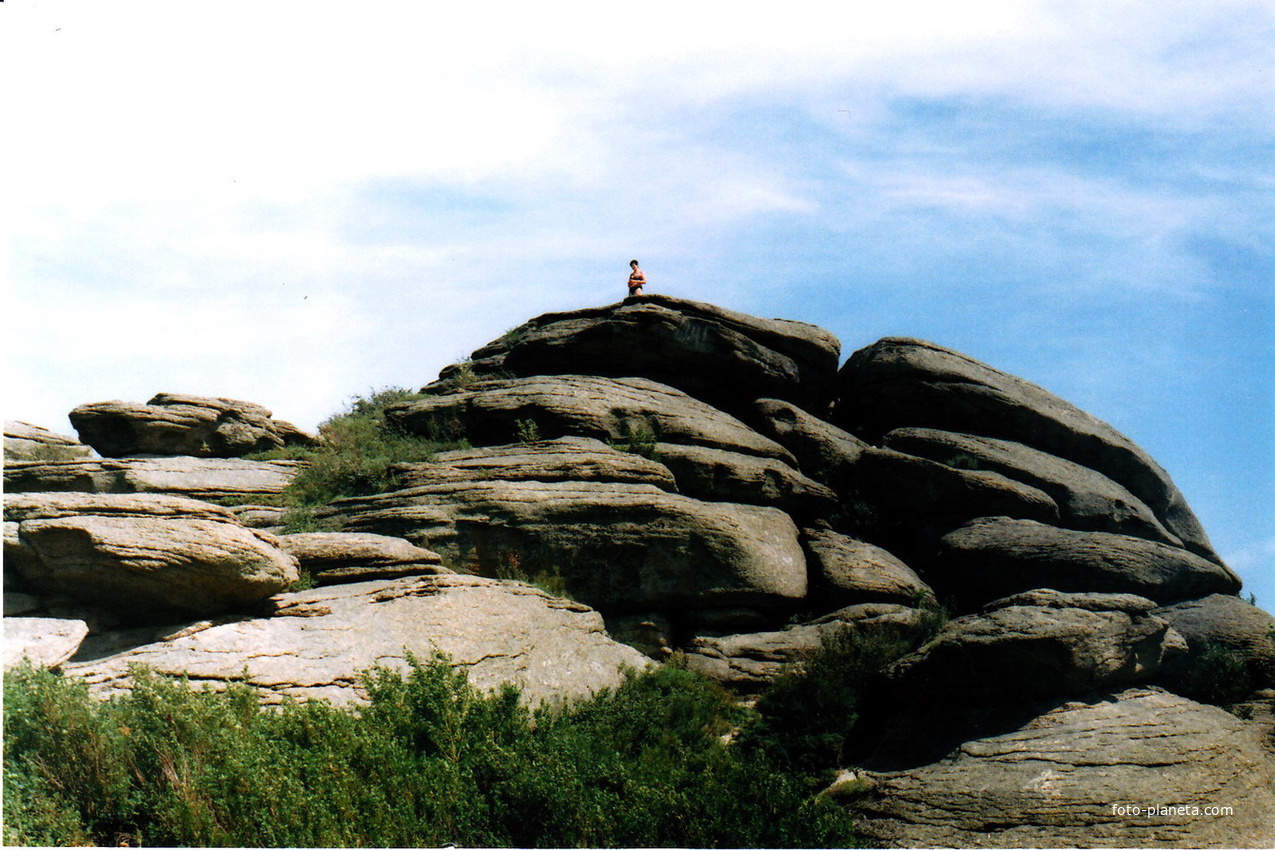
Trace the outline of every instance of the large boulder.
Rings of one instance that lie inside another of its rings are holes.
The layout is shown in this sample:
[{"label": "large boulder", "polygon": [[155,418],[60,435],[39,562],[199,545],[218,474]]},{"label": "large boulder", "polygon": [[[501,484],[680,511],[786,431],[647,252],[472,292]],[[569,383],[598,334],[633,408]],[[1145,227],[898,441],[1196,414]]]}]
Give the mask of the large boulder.
[{"label": "large boulder", "polygon": [[404,538],[443,555],[447,562],[481,574],[508,577],[558,576],[572,596],[596,607],[636,609],[689,606],[773,605],[804,597],[807,585],[805,562],[793,521],[778,509],[740,504],[703,502],[667,492],[652,485],[595,482],[489,480],[428,485],[390,493],[339,500],[316,514],[325,529],[379,533]]},{"label": "large boulder", "polygon": [[[1255,688],[1275,688],[1275,617],[1258,607],[1236,596],[1221,594],[1212,594],[1202,598],[1189,600],[1160,608],[1155,613],[1169,622],[1184,638],[1191,649],[1191,654],[1181,659],[1167,671],[1165,686],[1172,689],[1200,678],[1200,665],[1215,664],[1216,660],[1211,654],[1220,651],[1232,654],[1240,661],[1249,679],[1248,686]],[[1234,675],[1235,671],[1229,670],[1223,675]]]},{"label": "large boulder", "polygon": [[658,443],[655,448],[655,457],[673,473],[679,492],[689,497],[709,501],[721,501],[772,506],[798,517],[822,517],[831,513],[837,508],[837,495],[827,487],[805,476],[783,461],[708,447]]},{"label": "large boulder", "polygon": [[1127,489],[1154,512],[1163,525],[1194,553],[1219,562],[1205,532],[1166,472],[1136,444],[1107,424],[1082,411],[1040,387],[941,346],[915,339],[886,338],[853,354],[838,374],[838,401],[831,421],[875,443],[896,427],[921,427],[1011,440],[1094,469]]},{"label": "large boulder", "polygon": [[1081,465],[1012,441],[919,428],[902,428],[885,434],[884,445],[890,448],[959,468],[994,472],[1037,488],[1050,496],[1059,507],[1059,524],[1080,530],[1120,533],[1178,546],[1183,542],[1167,530],[1148,507],[1124,488],[1102,474]]},{"label": "large boulder", "polygon": [[81,440],[108,458],[142,454],[203,457],[236,457],[295,444],[310,445],[317,440],[289,423],[274,419],[269,410],[257,404],[231,399],[160,393],[144,404],[110,401],[81,405],[70,412],[69,417]]},{"label": "large boulder", "polygon": [[661,442],[707,446],[794,462],[787,451],[734,418],[673,388],[642,378],[606,378],[578,375],[562,375],[479,382],[420,400],[396,403],[385,408],[387,421],[409,432],[436,439],[466,439],[478,446],[510,444],[526,440],[529,432],[540,438],[580,436],[627,444],[642,435]]},{"label": "large boulder", "polygon": [[[586,363],[590,374],[609,377],[643,377],[678,388],[717,407],[734,412],[741,411],[760,395],[786,399],[819,414],[829,407],[841,348],[835,336],[823,329],[796,321],[759,319],[708,304],[652,294],[605,307],[542,315],[509,332],[504,337],[473,353],[469,371],[480,378],[500,370],[520,376],[578,373]],[[455,378],[455,372],[444,372],[444,377]]]},{"label": "large boulder", "polygon": [[934,639],[890,669],[891,680],[912,700],[929,704],[977,701],[1027,700],[1084,694],[1094,690],[1124,687],[1153,677],[1169,659],[1186,652],[1186,644],[1165,619],[1153,615],[1154,602],[1131,594],[1069,593],[1041,589],[998,600],[980,612],[948,621]]},{"label": "large boulder", "polygon": [[403,539],[381,535],[335,532],[307,532],[277,537],[279,547],[296,558],[301,568],[310,574],[318,585],[324,585],[419,575],[440,575],[454,572],[442,565],[442,559],[438,554],[414,545]]},{"label": "large boulder", "polygon": [[238,458],[150,457],[144,458],[17,462],[6,465],[4,471],[4,492],[164,493],[198,499],[270,497],[280,494],[304,466],[303,462],[287,460],[255,461]]},{"label": "large boulder", "polygon": [[3,669],[7,671],[27,660],[34,666],[57,667],[74,655],[89,632],[88,625],[83,620],[4,616],[3,621]]},{"label": "large boulder", "polygon": [[[5,499],[6,562],[11,550],[18,556],[6,567],[16,567],[30,586],[43,592],[66,594],[95,605],[145,614],[209,614],[253,607],[298,579],[296,559],[281,550],[272,536],[241,526],[227,510],[199,501],[157,494],[111,495],[69,493],[13,494]],[[16,526],[10,543],[9,522]]]},{"label": "large boulder", "polygon": [[925,577],[933,586],[956,596],[966,608],[1033,588],[1045,587],[1068,592],[1104,592],[1137,594],[1164,604],[1215,593],[1234,594],[1240,589],[1240,581],[1228,568],[1175,547],[1125,535],[1064,529],[1029,520],[991,517],[972,521],[942,537],[937,558]]},{"label": "large boulder", "polygon": [[934,593],[908,565],[885,549],[825,528],[802,528],[802,541],[808,555],[813,586],[812,593],[840,605],[868,602],[890,602],[914,606],[922,602],[933,603]]},{"label": "large boulder", "polygon": [[671,492],[678,492],[674,476],[664,464],[639,455],[618,450],[596,439],[581,437],[562,437],[554,439],[437,453],[433,462],[397,463],[389,469],[399,487],[406,488],[426,485],[489,480],[578,481],[642,484],[650,484]]},{"label": "large boulder", "polygon": [[689,668],[733,689],[746,692],[759,690],[791,666],[804,663],[822,649],[828,639],[840,633],[852,632],[865,637],[876,634],[919,640],[928,627],[932,615],[916,608],[892,603],[865,603],[845,607],[810,622],[775,631],[694,637],[685,652],[686,663]]},{"label": "large boulder", "polygon": [[792,453],[803,473],[831,487],[839,493],[844,491],[853,474],[854,465],[869,445],[851,434],[813,415],[790,403],[776,399],[760,399],[746,419],[763,434],[772,439]]},{"label": "large boulder", "polygon": [[86,679],[92,692],[104,697],[132,687],[130,665],[143,663],[157,673],[221,687],[236,681],[256,688],[263,702],[278,703],[286,699],[323,699],[340,705],[365,699],[360,673],[376,665],[404,671],[408,652],[423,662],[439,651],[467,670],[471,683],[488,691],[508,682],[520,687],[528,704],[563,701],[621,684],[626,669],[641,669],[649,662],[635,650],[608,639],[600,616],[584,606],[519,583],[458,575],[437,575],[350,584],[280,595],[272,617],[196,623],[154,642],[106,655],[89,643],[74,662],[65,665],[66,674]]},{"label": "large boulder", "polygon": [[861,773],[854,787],[867,789],[845,800],[858,811],[860,832],[873,844],[899,847],[1275,847],[1275,760],[1255,727],[1219,709],[1201,705],[1157,689],[1135,688],[1060,705],[1004,733],[967,741],[937,763],[889,773]]},{"label": "large boulder", "polygon": [[4,424],[3,445],[5,466],[14,461],[41,460],[64,460],[94,456],[93,449],[68,436],[55,433],[43,427],[20,421],[6,420]]}]

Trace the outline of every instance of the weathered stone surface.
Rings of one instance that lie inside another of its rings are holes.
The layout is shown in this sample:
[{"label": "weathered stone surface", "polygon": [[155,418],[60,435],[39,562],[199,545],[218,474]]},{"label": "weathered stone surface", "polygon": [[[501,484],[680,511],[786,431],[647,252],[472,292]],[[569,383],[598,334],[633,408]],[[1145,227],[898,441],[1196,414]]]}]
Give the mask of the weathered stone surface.
[{"label": "weathered stone surface", "polygon": [[422,486],[387,494],[339,500],[317,514],[326,529],[389,534],[440,553],[451,562],[485,575],[559,575],[572,596],[594,606],[645,609],[666,605],[725,606],[744,604],[771,604],[805,596],[806,569],[795,526],[789,516],[773,508],[693,500],[646,484],[491,480]]},{"label": "weathered stone surface", "polygon": [[868,792],[848,801],[860,813],[860,828],[869,841],[897,847],[1275,847],[1275,760],[1252,726],[1220,710],[1155,689],[1135,688],[1089,701],[1064,703],[1008,733],[966,742],[940,762],[910,770],[861,776],[873,785]]},{"label": "weathered stone surface", "polygon": [[1225,567],[1175,547],[1123,535],[1062,529],[1028,520],[993,517],[977,519],[942,537],[935,566],[927,572],[927,580],[938,589],[940,584],[968,605],[975,605],[1025,590],[1046,587],[1068,592],[1132,592],[1164,604],[1214,593],[1237,593],[1241,581]]},{"label": "weathered stone surface", "polygon": [[316,440],[289,423],[273,419],[271,411],[259,405],[231,399],[160,393],[145,404],[111,401],[82,405],[71,412],[69,417],[82,441],[108,457],[142,454],[206,457],[235,457],[294,444],[311,444]]},{"label": "weathered stone surface", "polygon": [[1275,616],[1233,595],[1213,594],[1203,598],[1184,601],[1158,609],[1155,613],[1168,621],[1185,639],[1191,650],[1191,655],[1181,659],[1169,670],[1165,685],[1171,689],[1182,676],[1190,672],[1192,664],[1213,644],[1236,652],[1246,660],[1248,671],[1256,687],[1275,687]]},{"label": "weathered stone surface", "polygon": [[25,657],[33,666],[56,667],[72,657],[88,633],[88,627],[85,621],[31,617],[15,617],[5,616],[3,620],[3,669],[7,671],[19,665]]},{"label": "weathered stone surface", "polygon": [[788,665],[804,662],[820,649],[827,637],[844,630],[872,633],[882,631],[901,636],[919,636],[927,626],[927,613],[912,607],[888,603],[867,603],[846,607],[808,623],[776,631],[715,637],[696,637],[686,651],[686,661],[689,668],[730,687],[744,691],[758,690],[771,681]]},{"label": "weathered stone surface", "polygon": [[660,463],[672,471],[679,492],[689,497],[709,501],[721,501],[772,506],[799,517],[823,517],[837,509],[837,496],[831,489],[803,475],[791,466],[781,461],[712,448],[659,443],[655,450]]},{"label": "weathered stone surface", "polygon": [[288,519],[289,509],[274,505],[240,504],[227,506],[227,510],[245,527],[277,533],[284,533],[284,528]]},{"label": "weathered stone surface", "polygon": [[576,375],[483,381],[435,396],[391,405],[386,409],[386,419],[410,432],[436,438],[464,438],[479,446],[503,445],[520,442],[520,425],[533,422],[540,437],[582,436],[608,441],[628,441],[634,433],[649,432],[660,442],[707,446],[794,462],[787,451],[734,418],[676,389],[642,378],[606,378]]},{"label": "weathered stone surface", "polygon": [[1057,519],[1057,506],[1049,496],[1037,488],[992,472],[955,469],[940,463],[887,449],[869,448],[861,454],[855,466],[854,481],[848,492],[848,504],[854,517],[854,528],[864,536],[907,558],[921,558],[928,555],[935,539],[970,519],[991,516],[1007,516],[1053,522]]},{"label": "weathered stone surface", "polygon": [[572,698],[621,683],[626,668],[640,668],[649,662],[635,650],[608,639],[600,615],[581,604],[552,596],[526,585],[462,575],[438,575],[340,585],[278,596],[274,616],[219,623],[199,623],[161,639],[120,653],[67,663],[65,673],[86,678],[92,691],[104,696],[131,687],[128,664],[143,663],[162,675],[188,676],[192,684],[241,682],[258,689],[264,702],[277,703],[288,697],[346,703],[364,699],[359,673],[375,665],[403,670],[407,651],[426,661],[437,649],[467,671],[474,686],[491,690],[506,682],[520,686],[528,703]]},{"label": "weathered stone surface", "polygon": [[843,605],[859,602],[892,602],[914,606],[920,602],[934,599],[933,592],[908,565],[884,549],[827,529],[802,528],[802,541],[807,553],[813,579],[817,581],[820,593],[826,593],[830,601]]},{"label": "weathered stone surface", "polygon": [[273,496],[282,492],[305,464],[287,460],[257,461],[233,458],[153,457],[144,458],[17,462],[5,465],[3,486],[7,492],[162,493],[200,499]]},{"label": "weathered stone surface", "polygon": [[891,679],[913,700],[926,702],[941,698],[944,702],[1024,700],[1084,694],[1094,690],[1124,687],[1153,677],[1167,660],[1186,651],[1186,644],[1164,619],[1151,614],[1155,602],[1131,594],[1069,593],[1040,589],[998,600],[978,613],[960,617],[945,624],[934,639],[890,668]]},{"label": "weathered stone surface", "polygon": [[80,457],[90,457],[95,454],[92,448],[83,444],[71,437],[55,433],[43,427],[20,421],[6,420],[4,424],[3,444],[5,465],[15,461],[36,460],[69,459]]},{"label": "weathered stone surface", "polygon": [[439,453],[433,463],[400,463],[391,467],[391,473],[402,488],[436,484],[490,480],[583,481],[651,484],[670,492],[678,492],[672,472],[662,464],[638,455],[617,450],[596,439],[581,437],[562,437],[556,439]]},{"label": "weathered stone surface", "polygon": [[762,433],[777,442],[794,455],[802,472],[842,493],[851,479],[854,465],[862,453],[868,448],[868,444],[851,434],[785,401],[774,399],[760,399],[747,419]]},{"label": "weathered stone surface", "polygon": [[18,523],[15,544],[27,551],[15,565],[34,588],[47,592],[63,592],[95,604],[137,611],[214,613],[250,606],[283,589],[298,577],[295,559],[280,550],[271,536],[242,527],[228,511],[205,502],[157,494],[115,495],[68,493],[30,493],[7,496],[4,508],[6,521]]},{"label": "weathered stone surface", "polygon": [[380,535],[336,532],[313,532],[279,536],[277,540],[280,548],[296,558],[301,568],[309,572],[320,585],[419,575],[448,574],[454,572],[442,566],[442,558],[436,553],[416,546],[401,538]]},{"label": "weathered stone surface", "polygon": [[1059,507],[1059,524],[1080,530],[1120,533],[1178,546],[1183,542],[1164,527],[1149,508],[1124,488],[1102,474],[1081,465],[1011,441],[919,428],[894,429],[884,437],[886,447],[959,468],[991,471],[1032,486],[1048,494]]},{"label": "weathered stone surface", "polygon": [[1165,471],[1138,446],[1108,425],[1041,388],[954,351],[920,340],[888,337],[853,354],[838,375],[838,402],[831,421],[873,442],[895,428],[911,426],[992,437],[1018,442],[1094,469],[1123,486],[1154,511],[1159,520],[1193,552],[1214,561],[1220,561],[1199,522]]},{"label": "weathered stone surface", "polygon": [[3,617],[16,617],[38,611],[43,605],[42,600],[38,597],[30,594],[17,591],[6,590],[3,595]]},{"label": "weathered stone surface", "polygon": [[759,319],[708,304],[659,295],[646,295],[609,306],[545,315],[535,318],[474,353],[468,367],[480,379],[499,369],[521,376],[579,373],[583,363],[591,374],[609,377],[643,377],[672,386],[724,410],[741,411],[760,395],[786,399],[815,412],[825,412],[830,403],[841,346],[834,335],[820,328],[795,321]]}]

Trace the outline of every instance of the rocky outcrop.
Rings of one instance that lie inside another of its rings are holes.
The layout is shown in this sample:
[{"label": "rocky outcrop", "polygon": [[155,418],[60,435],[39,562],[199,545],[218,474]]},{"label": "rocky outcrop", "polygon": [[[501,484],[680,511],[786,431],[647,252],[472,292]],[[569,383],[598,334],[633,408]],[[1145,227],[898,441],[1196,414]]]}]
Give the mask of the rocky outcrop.
[{"label": "rocky outcrop", "polygon": [[1227,568],[1175,547],[1125,535],[1069,530],[1027,520],[993,517],[973,521],[942,537],[938,559],[926,578],[934,585],[941,584],[967,607],[1041,586],[1068,592],[1088,591],[1137,594],[1164,604],[1216,593],[1233,594],[1239,590],[1240,582]]},{"label": "rocky outcrop", "polygon": [[910,567],[889,552],[876,546],[827,529],[808,528],[802,530],[802,542],[807,552],[813,581],[818,589],[817,593],[837,603],[847,605],[860,602],[891,602],[914,606],[935,601],[933,592]]},{"label": "rocky outcrop", "polygon": [[3,444],[5,465],[15,461],[38,460],[63,460],[94,456],[93,450],[71,437],[55,433],[40,426],[18,421],[6,420],[4,424]]},{"label": "rocky outcrop", "polygon": [[[677,388],[716,407],[733,412],[745,410],[756,398],[764,396],[788,400],[816,413],[824,413],[830,405],[840,348],[837,338],[819,327],[794,321],[759,319],[708,304],[651,294],[606,307],[547,314],[531,320],[471,355],[470,372],[481,379],[499,370],[519,376],[573,374],[587,363],[590,374],[609,377],[642,377]],[[442,376],[455,380],[455,370]]]},{"label": "rocky outcrop", "polygon": [[106,457],[146,454],[228,458],[299,444],[311,444],[316,440],[289,423],[275,420],[269,410],[257,404],[231,399],[160,393],[145,404],[111,401],[82,405],[68,415],[81,440]]},{"label": "rocky outcrop", "polygon": [[145,458],[21,462],[5,464],[3,489],[7,492],[162,493],[204,500],[230,498],[271,497],[279,495],[303,467],[303,463],[289,460],[255,461],[238,458],[149,457]]},{"label": "rocky outcrop", "polygon": [[1059,705],[1010,731],[966,742],[938,762],[908,770],[877,774],[863,772],[855,786],[867,790],[844,801],[860,813],[860,828],[868,841],[899,847],[1275,847],[1275,762],[1252,726],[1223,711],[1155,689],[1135,688]]},{"label": "rocky outcrop", "polygon": [[422,486],[380,495],[339,500],[317,516],[331,530],[364,531],[401,537],[437,552],[461,568],[489,575],[558,575],[574,597],[596,607],[717,607],[742,604],[774,605],[806,595],[806,567],[793,521],[776,508],[698,501],[643,484],[487,480]]},{"label": "rocky outcrop", "polygon": [[67,674],[85,678],[93,692],[103,696],[131,688],[130,664],[144,664],[162,676],[186,676],[191,682],[220,688],[234,681],[256,688],[264,702],[277,703],[288,697],[346,703],[363,700],[361,673],[375,665],[403,671],[408,653],[423,661],[440,651],[466,671],[472,684],[488,691],[508,682],[519,686],[527,703],[557,702],[621,684],[625,669],[639,669],[649,662],[635,650],[608,639],[600,616],[581,604],[558,598],[523,584],[459,575],[438,575],[319,588],[276,597],[273,617],[196,623],[153,642],[105,655],[89,641],[76,659],[64,666]]},{"label": "rocky outcrop", "polygon": [[838,400],[832,422],[874,442],[898,427],[920,427],[1014,441],[1091,468],[1120,484],[1154,512],[1159,521],[1191,551],[1213,561],[1220,562],[1200,524],[1165,471],[1134,443],[1108,425],[1037,386],[954,351],[924,341],[902,338],[886,338],[853,354],[838,375]]},{"label": "rocky outcrop", "polygon": [[404,539],[379,535],[333,532],[314,532],[278,536],[277,541],[280,548],[297,559],[300,567],[312,576],[317,584],[324,585],[381,579],[390,579],[413,575],[433,575],[450,574],[454,572],[443,566],[441,557],[437,553],[415,546]]},{"label": "rocky outcrop", "polygon": [[1213,594],[1200,599],[1193,599],[1157,609],[1156,614],[1169,622],[1185,639],[1191,650],[1190,654],[1180,659],[1167,673],[1163,683],[1172,689],[1186,679],[1192,678],[1200,664],[1212,664],[1214,660],[1206,657],[1211,647],[1235,654],[1240,658],[1253,688],[1275,688],[1275,617],[1253,604],[1232,595]]},{"label": "rocky outcrop", "polygon": [[617,450],[596,439],[581,437],[563,437],[554,439],[439,453],[433,462],[399,463],[391,467],[391,473],[401,488],[429,485],[496,480],[553,482],[560,481],[649,484],[670,492],[677,492],[677,486],[673,475],[666,466],[642,456]]},{"label": "rocky outcrop", "polygon": [[[204,502],[155,494],[109,495],[66,493],[37,493],[6,496],[6,566],[16,568],[31,587],[42,592],[65,594],[102,606],[152,614],[209,614],[250,607],[285,588],[298,577],[295,559],[278,548],[273,537],[241,526],[228,511]],[[9,563],[10,551],[17,556]]]},{"label": "rocky outcrop", "polygon": [[949,621],[932,641],[901,661],[890,671],[891,679],[911,700],[919,703],[1023,700],[1080,695],[1096,690],[1121,688],[1153,677],[1169,659],[1186,652],[1186,643],[1164,619],[1151,613],[1156,603],[1131,594],[1069,593],[1041,589],[998,600],[980,612]]},{"label": "rocky outcrop", "polygon": [[3,620],[3,669],[7,671],[27,660],[34,666],[57,667],[75,654],[88,632],[88,625],[82,620],[6,616]]},{"label": "rocky outcrop", "polygon": [[650,435],[653,441],[704,446],[793,462],[787,451],[734,418],[673,388],[642,378],[613,379],[578,375],[563,375],[480,382],[416,401],[397,403],[386,408],[387,419],[405,431],[437,439],[466,439],[476,446],[492,446],[522,442],[533,429],[537,437],[583,436],[611,442],[629,442],[638,434]]},{"label": "rocky outcrop", "polygon": [[853,435],[785,401],[774,399],[760,399],[746,418],[757,429],[792,453],[803,473],[842,492],[852,480],[854,465],[869,445]]},{"label": "rocky outcrop", "polygon": [[866,603],[846,607],[807,623],[775,631],[694,638],[685,654],[687,667],[736,690],[747,691],[759,689],[774,679],[788,666],[808,661],[835,633],[850,631],[864,635],[884,633],[897,637],[919,639],[928,626],[930,614],[916,608],[890,603]]},{"label": "rocky outcrop", "polygon": [[1182,541],[1165,529],[1149,508],[1125,489],[1107,477],[1086,467],[1015,442],[919,428],[905,428],[892,431],[885,435],[884,442],[887,447],[958,468],[994,472],[1031,486],[1049,495],[1059,508],[1058,524],[1079,530],[1112,532],[1139,537],[1181,547]]},{"label": "rocky outcrop", "polygon": [[764,458],[713,448],[660,443],[655,445],[655,457],[673,473],[679,492],[689,497],[707,501],[719,501],[773,506],[799,518],[825,517],[837,508],[837,495],[829,488],[803,475],[787,463],[771,458]]}]

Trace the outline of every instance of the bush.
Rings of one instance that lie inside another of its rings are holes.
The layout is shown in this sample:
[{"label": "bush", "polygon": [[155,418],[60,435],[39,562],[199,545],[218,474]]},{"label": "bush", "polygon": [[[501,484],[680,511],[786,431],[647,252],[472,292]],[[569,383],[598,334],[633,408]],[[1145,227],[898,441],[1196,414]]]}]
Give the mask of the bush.
[{"label": "bush", "polygon": [[6,843],[291,846],[411,845],[532,846],[841,846],[854,843],[849,816],[836,805],[813,796],[806,777],[786,772],[761,754],[726,745],[723,735],[743,719],[743,710],[722,689],[689,671],[668,667],[630,676],[623,686],[574,704],[528,712],[511,686],[487,695],[477,691],[440,655],[423,664],[411,659],[406,676],[378,669],[364,679],[370,703],[362,708],[338,708],[318,701],[263,710],[251,690],[197,691],[138,672],[133,693],[103,703],[92,700],[83,684],[25,666],[4,677],[4,838]]},{"label": "bush", "polygon": [[1182,695],[1197,701],[1223,707],[1228,707],[1242,700],[1258,687],[1257,678],[1251,668],[1244,652],[1220,643],[1210,641],[1204,643],[1199,654],[1187,660],[1185,670],[1176,684],[1175,690]]},{"label": "bush", "polygon": [[[342,497],[369,495],[394,489],[395,483],[389,471],[394,463],[432,460],[437,452],[467,446],[463,441],[425,438],[399,430],[386,420],[384,410],[391,404],[420,397],[406,390],[394,388],[378,391],[367,397],[354,398],[345,411],[330,418],[318,427],[322,445],[311,448],[292,448],[253,455],[256,459],[287,458],[306,460],[308,465],[296,477],[284,492],[284,500],[292,506],[302,508],[320,506]],[[304,512],[299,512],[288,519],[289,530],[313,530]]]}]

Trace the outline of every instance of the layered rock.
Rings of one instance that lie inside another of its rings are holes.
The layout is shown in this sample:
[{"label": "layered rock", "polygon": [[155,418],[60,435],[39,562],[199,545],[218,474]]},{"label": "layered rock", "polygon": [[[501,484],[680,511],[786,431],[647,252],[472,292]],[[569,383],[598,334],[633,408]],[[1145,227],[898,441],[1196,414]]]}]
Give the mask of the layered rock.
[{"label": "layered rock", "polygon": [[806,595],[806,569],[795,526],[789,516],[773,508],[693,500],[649,485],[593,482],[485,480],[421,486],[386,494],[339,500],[317,516],[331,530],[364,531],[401,537],[440,553],[453,563],[484,574],[558,575],[573,596],[595,606],[630,608],[669,606],[716,607],[741,604],[772,605]]},{"label": "layered rock", "polygon": [[832,602],[847,605],[860,602],[891,602],[913,606],[934,601],[934,593],[909,566],[889,552],[879,547],[827,529],[809,528],[802,530],[802,541],[808,555],[812,578],[818,594]]},{"label": "layered rock", "polygon": [[476,446],[491,446],[522,442],[532,430],[540,438],[579,436],[624,443],[643,433],[661,442],[704,446],[792,462],[790,453],[737,420],[673,388],[642,378],[604,378],[581,375],[565,375],[479,382],[424,399],[390,405],[385,414],[391,423],[409,432],[436,439],[466,439]]},{"label": "layered rock", "polygon": [[975,520],[941,538],[939,556],[926,579],[956,596],[966,607],[1034,588],[1046,587],[1069,592],[1088,591],[1137,594],[1164,604],[1216,593],[1233,594],[1239,590],[1240,581],[1228,568],[1175,547],[1125,535],[1069,530],[1029,520],[994,517]]},{"label": "layered rock", "polygon": [[[786,399],[816,413],[825,413],[831,402],[840,346],[835,336],[820,328],[795,321],[759,319],[708,304],[652,294],[605,307],[542,315],[474,353],[468,367],[479,379],[501,371],[519,376],[573,374],[585,363],[593,375],[612,377],[641,377],[672,386],[724,410],[742,412],[758,397]],[[456,370],[443,371],[444,382],[455,381]]]},{"label": "layered rock", "polygon": [[268,409],[253,403],[231,399],[160,393],[145,404],[111,401],[82,405],[68,415],[82,441],[107,458],[143,454],[228,458],[279,448],[293,444],[311,444],[316,440],[289,423],[276,420]]},{"label": "layered rock", "polygon": [[1209,655],[1211,650],[1222,650],[1241,660],[1250,688],[1275,688],[1275,618],[1265,611],[1235,596],[1222,594],[1213,594],[1202,598],[1184,601],[1158,609],[1155,613],[1169,622],[1185,639],[1192,652],[1167,670],[1163,681],[1172,690],[1202,673],[1217,672],[1201,670],[1200,666],[1217,663]]},{"label": "layered rock", "polygon": [[954,351],[924,341],[902,338],[886,338],[853,354],[838,374],[838,400],[832,422],[874,442],[898,427],[920,427],[1014,441],[1091,468],[1121,485],[1153,511],[1161,523],[1191,551],[1215,562],[1219,561],[1204,530],[1165,471],[1134,443],[1108,425],[1037,386]]},{"label": "layered rock", "polygon": [[3,668],[6,672],[26,660],[34,666],[57,667],[75,654],[88,632],[88,625],[82,620],[6,616],[3,620]]},{"label": "layered rock", "polygon": [[6,420],[4,426],[3,447],[6,466],[13,461],[36,460],[61,460],[93,456],[93,450],[71,437],[55,433],[40,426],[18,421]]},{"label": "layered rock", "polygon": [[673,473],[679,492],[690,497],[707,501],[720,501],[773,506],[799,518],[821,517],[833,512],[837,505],[837,494],[827,487],[805,476],[783,461],[701,446],[692,446],[661,443],[655,445],[655,457]]},{"label": "layered rock", "polygon": [[303,462],[287,460],[253,461],[240,458],[149,457],[145,458],[21,462],[6,464],[4,471],[5,492],[162,493],[204,500],[227,498],[271,497],[279,495],[303,467]]},{"label": "layered rock", "polygon": [[851,434],[785,401],[774,399],[760,399],[746,419],[763,434],[769,437],[791,452],[804,474],[843,492],[852,481],[855,464],[869,445]]},{"label": "layered rock", "polygon": [[864,793],[845,801],[860,813],[860,829],[869,841],[896,847],[1265,847],[1275,846],[1275,762],[1253,727],[1223,711],[1155,689],[1135,688],[1082,701],[1063,703],[1007,732],[968,741],[934,764],[882,774],[862,773],[857,787],[870,786]]},{"label": "layered rock", "polygon": [[68,493],[35,493],[7,496],[4,510],[6,523],[6,566],[16,569],[31,587],[45,593],[63,593],[93,604],[139,612],[180,612],[206,614],[251,607],[298,579],[296,560],[279,548],[274,537],[241,526],[228,511],[200,501],[154,494],[110,495]]},{"label": "layered rock", "polygon": [[379,535],[333,532],[313,532],[278,536],[279,548],[296,558],[301,568],[310,574],[318,585],[324,585],[419,575],[435,575],[454,573],[443,565],[441,557],[437,553],[415,546],[404,539]]},{"label": "layered rock", "polygon": [[264,703],[278,703],[288,697],[346,703],[364,700],[361,673],[375,665],[404,671],[408,652],[423,661],[440,651],[468,673],[471,683],[488,691],[508,682],[520,687],[528,704],[567,700],[620,684],[626,669],[640,669],[649,662],[635,650],[608,639],[600,616],[584,606],[519,583],[456,575],[439,575],[341,585],[279,596],[273,617],[197,623],[154,642],[106,655],[88,644],[75,661],[64,666],[67,674],[85,678],[93,692],[105,696],[131,688],[130,665],[143,664],[163,676],[186,676],[191,682],[221,687],[236,681],[257,689]]}]

